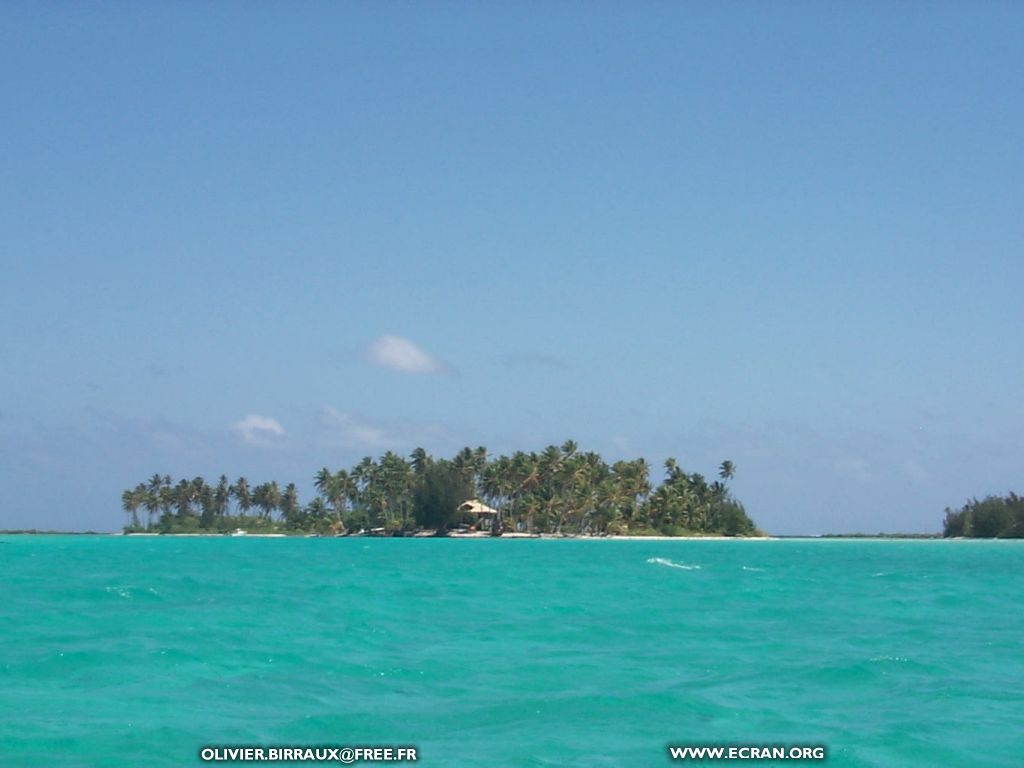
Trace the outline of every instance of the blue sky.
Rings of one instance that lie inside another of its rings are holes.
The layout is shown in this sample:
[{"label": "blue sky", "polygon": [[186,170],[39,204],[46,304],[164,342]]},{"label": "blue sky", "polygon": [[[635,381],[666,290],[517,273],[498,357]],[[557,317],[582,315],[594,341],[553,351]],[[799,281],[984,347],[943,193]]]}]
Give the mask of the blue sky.
[{"label": "blue sky", "polygon": [[644,456],[657,468],[671,455],[686,469],[711,474],[724,457],[736,462],[735,492],[761,527],[776,533],[938,530],[943,508],[973,496],[1022,488],[1024,190],[1024,8],[1012,3],[734,3],[435,3],[5,4],[0,11],[0,360],[0,527],[118,528],[120,491],[154,472],[297,482],[308,497],[317,468],[350,466],[364,455],[423,446],[439,455],[482,444],[495,454],[571,439],[611,459]]}]

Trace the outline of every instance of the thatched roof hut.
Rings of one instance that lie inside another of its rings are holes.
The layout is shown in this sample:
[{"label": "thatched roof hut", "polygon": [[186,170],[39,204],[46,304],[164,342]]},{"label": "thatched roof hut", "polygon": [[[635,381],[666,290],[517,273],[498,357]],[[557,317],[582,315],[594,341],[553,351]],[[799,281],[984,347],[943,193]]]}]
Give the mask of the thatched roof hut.
[{"label": "thatched roof hut", "polygon": [[465,502],[459,507],[459,512],[475,514],[478,517],[492,517],[498,514],[497,510],[490,507],[477,499],[473,499]]}]

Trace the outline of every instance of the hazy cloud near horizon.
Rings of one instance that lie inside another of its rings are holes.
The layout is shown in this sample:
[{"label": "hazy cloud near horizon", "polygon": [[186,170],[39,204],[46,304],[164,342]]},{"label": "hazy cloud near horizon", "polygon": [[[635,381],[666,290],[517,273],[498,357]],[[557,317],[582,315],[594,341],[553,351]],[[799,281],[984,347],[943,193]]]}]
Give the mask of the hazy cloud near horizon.
[{"label": "hazy cloud near horizon", "polygon": [[383,427],[369,423],[342,412],[332,407],[325,407],[320,410],[320,423],[328,429],[329,442],[335,442],[342,447],[362,451],[378,451],[399,449],[405,445],[404,441],[389,434]]},{"label": "hazy cloud near horizon", "polygon": [[369,355],[372,362],[380,367],[404,373],[425,374],[441,373],[450,370],[449,366],[431,356],[411,340],[396,335],[383,335],[374,340],[369,349]]},{"label": "hazy cloud near horizon", "polygon": [[232,430],[250,445],[267,446],[275,444],[285,437],[286,433],[282,425],[275,418],[256,414],[250,414],[232,425]]}]

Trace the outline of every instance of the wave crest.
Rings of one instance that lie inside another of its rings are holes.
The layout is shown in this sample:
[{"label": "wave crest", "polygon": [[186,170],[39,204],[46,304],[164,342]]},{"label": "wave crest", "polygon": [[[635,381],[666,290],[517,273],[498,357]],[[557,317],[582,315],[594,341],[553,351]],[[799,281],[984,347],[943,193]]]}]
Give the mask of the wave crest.
[{"label": "wave crest", "polygon": [[701,565],[694,565],[678,563],[666,558],[654,557],[646,559],[646,562],[650,564],[655,564],[678,569],[687,570],[697,570],[701,569]]}]

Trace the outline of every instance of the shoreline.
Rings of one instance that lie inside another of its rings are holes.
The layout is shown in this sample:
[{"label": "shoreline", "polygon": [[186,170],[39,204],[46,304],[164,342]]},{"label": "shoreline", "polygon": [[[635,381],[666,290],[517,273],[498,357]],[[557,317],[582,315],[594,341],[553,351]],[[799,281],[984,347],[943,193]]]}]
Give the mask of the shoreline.
[{"label": "shoreline", "polygon": [[[353,534],[342,536],[323,536],[307,534],[264,533],[238,534],[196,533],[96,533],[92,534],[70,533],[51,533],[47,534],[22,534],[27,535],[89,535],[121,537],[168,538],[243,538],[286,539],[368,539],[471,540],[503,540],[574,541],[633,541],[648,542],[681,541],[691,542],[700,541],[718,542],[741,541],[745,542],[814,541],[865,541],[918,542],[949,541],[1013,541],[1021,539],[1011,539],[968,537],[943,537],[939,535],[891,535],[877,536],[855,535],[848,536],[820,535],[706,536],[626,536],[616,535],[602,536],[535,534],[516,533],[495,537],[488,534],[451,534],[439,537],[429,533],[410,536],[383,536],[360,534]],[[0,532],[0,535],[19,535]]]},{"label": "shoreline", "polygon": [[322,536],[307,534],[263,533],[168,533],[134,532],[123,533],[95,534],[100,535],[128,537],[161,538],[281,538],[289,539],[310,538],[339,539],[441,539],[464,540],[520,540],[575,541],[579,540],[594,541],[757,541],[776,540],[777,536],[735,537],[717,535],[699,536],[634,536],[612,535],[605,536],[508,533],[496,537],[485,532],[463,533],[451,533],[446,536],[437,536],[431,532],[420,532],[411,536],[381,536],[358,533],[340,536]]},{"label": "shoreline", "polygon": [[[767,536],[602,536],[539,534],[504,534],[500,536],[491,536],[485,532],[473,532],[469,534],[451,534],[439,537],[428,531],[420,531],[413,536],[375,536],[367,534],[350,534],[346,536],[318,536],[310,534],[250,534],[246,532],[226,534],[160,534],[150,531],[139,531],[129,534],[119,531],[37,530],[0,530],[0,536],[96,536],[147,539],[435,539],[471,540],[475,541],[528,540],[551,542],[579,542],[583,541],[606,542],[738,542],[776,541],[779,537]],[[818,537],[784,537],[794,539],[813,539]]]},{"label": "shoreline", "polygon": [[439,538],[430,532],[421,532],[411,536],[383,536],[363,534],[352,534],[341,536],[323,536],[312,534],[263,533],[165,533],[143,532],[51,531],[13,530],[0,532],[0,536],[82,536],[164,538],[251,538],[296,539],[320,538],[329,539],[455,539],[488,540],[500,539],[560,541],[779,541],[1013,541],[1018,539],[983,538],[977,537],[944,537],[939,534],[821,535],[812,534],[798,535],[727,536],[716,535],[701,536],[631,536],[613,535],[605,536],[508,533],[496,538],[487,533],[453,533]]}]

